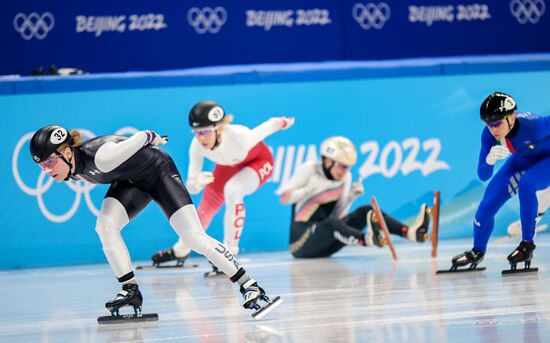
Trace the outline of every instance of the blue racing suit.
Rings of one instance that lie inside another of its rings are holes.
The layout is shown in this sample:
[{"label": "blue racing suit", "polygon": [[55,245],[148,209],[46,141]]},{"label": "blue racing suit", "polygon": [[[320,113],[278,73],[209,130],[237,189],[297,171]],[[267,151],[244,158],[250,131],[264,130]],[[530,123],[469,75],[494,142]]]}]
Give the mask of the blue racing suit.
[{"label": "blue racing suit", "polygon": [[[489,182],[476,213],[474,221],[474,248],[482,253],[486,251],[488,241],[494,226],[494,218],[496,214],[506,201],[519,192],[520,210],[520,216],[522,228],[522,240],[532,241],[535,234],[535,220],[538,208],[538,201],[536,195],[536,191],[544,189],[550,186],[550,116],[540,116],[529,113],[517,113],[514,126],[505,139],[505,143],[512,154]],[[494,167],[486,162],[486,157],[493,146],[501,143],[494,138],[486,126],[482,132],[481,147],[478,164],[478,176],[483,181],[489,180],[492,176]]]}]

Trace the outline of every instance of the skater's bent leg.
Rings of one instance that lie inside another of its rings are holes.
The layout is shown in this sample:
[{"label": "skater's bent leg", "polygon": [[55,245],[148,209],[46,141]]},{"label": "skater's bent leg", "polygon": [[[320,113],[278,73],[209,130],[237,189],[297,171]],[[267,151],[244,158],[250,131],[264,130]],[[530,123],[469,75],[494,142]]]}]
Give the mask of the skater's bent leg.
[{"label": "skater's bent leg", "polygon": [[[197,209],[197,213],[201,224],[205,231],[207,230],[214,216],[219,210],[223,204],[224,200],[224,196],[222,192],[217,189],[222,188],[214,183],[210,184],[205,188],[203,196]],[[181,257],[186,256],[190,253],[191,249],[180,237],[172,248],[176,257]]]},{"label": "skater's bent leg", "polygon": [[490,181],[485,191],[483,198],[480,203],[476,212],[474,220],[474,248],[478,251],[484,253],[487,248],[487,244],[494,227],[494,217],[503,204],[515,194],[518,185],[518,181],[521,177],[521,173],[512,167],[509,159]]},{"label": "skater's bent leg", "polygon": [[344,217],[343,220],[346,224],[358,230],[363,230],[367,225],[367,221],[366,216],[369,211],[373,209],[371,205],[364,205],[357,208],[353,211]]},{"label": "skater's bent leg", "polygon": [[[361,230],[366,227],[367,223],[366,216],[368,212],[374,208],[370,205],[365,205],[360,207],[359,207],[345,217],[344,220],[347,224],[357,229]],[[388,231],[392,234],[400,236],[404,238],[407,234],[408,227],[402,223],[390,216],[386,213],[382,211],[384,218],[388,227]]]},{"label": "skater's bent leg", "polygon": [[547,172],[550,168],[550,158],[541,161],[527,170],[520,180],[519,186],[520,215],[522,231],[522,240],[531,242],[535,236],[536,218],[539,206],[536,191],[547,188],[550,184],[550,173]]},{"label": "skater's bent leg", "polygon": [[153,198],[160,206],[169,220],[170,224],[182,240],[186,244],[193,250],[203,255],[223,272],[230,277],[232,282],[238,282],[240,286],[250,278],[244,270],[239,264],[233,254],[221,243],[212,238],[206,234],[201,224],[196,210],[179,174],[174,164],[166,167],[166,173],[155,183],[155,187],[148,190]]},{"label": "skater's bent leg", "polygon": [[[300,236],[295,238],[290,245],[290,251],[293,256],[297,258],[309,258],[326,257],[331,255],[346,245],[334,238],[334,229],[326,220],[311,224]],[[304,229],[302,223],[292,223],[292,230],[298,229],[303,230]]]},{"label": "skater's bent leg", "polygon": [[233,282],[237,282],[241,285],[249,279],[248,275],[244,271],[230,250],[221,243],[207,235],[204,231],[200,223],[197,213],[193,204],[189,204],[181,208],[171,215],[169,219],[171,225],[178,234],[191,249],[203,255],[223,272],[230,277]]},{"label": "skater's bent leg", "polygon": [[260,184],[260,180],[258,174],[251,168],[246,167],[233,176],[226,184],[224,188],[224,196],[226,200],[226,208],[224,218],[224,243],[236,256],[239,251],[239,242],[242,231],[244,227],[245,219],[246,215],[244,201],[244,197],[252,193],[257,190]]},{"label": "skater's bent leg", "polygon": [[120,283],[134,282],[134,277],[130,257],[127,247],[121,236],[121,229],[129,222],[129,218],[123,205],[116,199],[108,197],[104,199],[96,224],[96,231],[100,238],[105,255],[113,271],[118,279]]},{"label": "skater's bent leg", "polygon": [[331,228],[333,232],[333,237],[340,242],[347,245],[365,245],[365,234],[360,230],[353,227],[349,225],[344,221],[336,218],[329,218],[323,221],[322,220],[322,225]]}]

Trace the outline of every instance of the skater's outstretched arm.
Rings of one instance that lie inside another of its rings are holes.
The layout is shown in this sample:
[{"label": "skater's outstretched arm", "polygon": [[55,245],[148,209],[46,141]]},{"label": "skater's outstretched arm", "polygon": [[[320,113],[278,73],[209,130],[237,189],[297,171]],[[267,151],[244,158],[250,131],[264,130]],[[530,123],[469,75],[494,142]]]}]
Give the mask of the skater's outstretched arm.
[{"label": "skater's outstretched arm", "polygon": [[280,197],[280,202],[283,204],[292,204],[297,202],[302,199],[309,194],[310,190],[308,189],[308,185],[311,179],[315,174],[315,162],[311,161],[305,163],[298,168],[294,173],[292,177],[284,184],[283,188],[279,191]]},{"label": "skater's outstretched arm", "polygon": [[153,131],[146,130],[137,132],[127,139],[116,143],[114,142],[107,142],[98,149],[94,159],[96,165],[100,171],[107,173],[118,167],[146,145],[150,144],[155,145],[163,145],[167,143],[167,138],[162,137]]},{"label": "skater's outstretched arm", "polygon": [[211,172],[203,172],[202,169],[204,161],[204,156],[200,149],[200,145],[195,137],[193,139],[190,147],[189,154],[189,159],[188,172],[186,184],[187,189],[190,194],[198,194],[208,184],[214,181],[214,178]]},{"label": "skater's outstretched arm", "polygon": [[261,124],[251,130],[247,138],[247,147],[250,149],[266,138],[272,134],[281,130],[285,130],[291,127],[294,123],[294,117],[273,117]]}]

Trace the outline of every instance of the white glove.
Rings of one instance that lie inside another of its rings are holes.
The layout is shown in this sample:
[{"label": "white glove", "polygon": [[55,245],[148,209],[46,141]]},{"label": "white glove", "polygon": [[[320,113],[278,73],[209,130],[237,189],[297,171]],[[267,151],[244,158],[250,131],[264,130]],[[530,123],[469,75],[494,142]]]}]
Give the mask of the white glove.
[{"label": "white glove", "polygon": [[486,158],[486,163],[490,165],[494,165],[498,160],[501,160],[507,158],[510,154],[510,152],[507,147],[500,145],[494,145],[491,149]]},{"label": "white glove", "polygon": [[351,186],[350,191],[351,195],[355,198],[356,198],[364,194],[365,191],[362,182],[362,180],[356,180]]},{"label": "white glove", "polygon": [[213,182],[214,182],[214,177],[212,172],[208,172],[204,171],[206,172],[200,172],[195,179],[195,186],[200,189],[204,188],[207,185]]},{"label": "white glove", "polygon": [[281,130],[285,130],[294,125],[295,119],[294,117],[281,117],[277,118],[281,123]]},{"label": "white glove", "polygon": [[165,136],[161,136],[154,131],[148,130],[143,131],[146,133],[147,137],[147,141],[145,145],[150,144],[156,146],[161,145],[165,145],[168,141],[168,136],[164,135]]}]

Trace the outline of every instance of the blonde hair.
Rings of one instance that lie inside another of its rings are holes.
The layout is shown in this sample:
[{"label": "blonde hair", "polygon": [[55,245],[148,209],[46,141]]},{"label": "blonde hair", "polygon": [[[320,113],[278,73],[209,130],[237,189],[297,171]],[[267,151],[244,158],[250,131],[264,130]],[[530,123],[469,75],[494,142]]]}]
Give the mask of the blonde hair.
[{"label": "blonde hair", "polygon": [[83,145],[83,140],[80,133],[76,130],[70,130],[70,134],[71,138],[68,142],[62,145],[58,148],[58,151],[62,151],[66,148],[68,147],[72,149],[73,148],[77,148]]},{"label": "blonde hair", "polygon": [[234,116],[230,114],[226,114],[222,120],[221,119],[222,125],[229,124],[234,121]]}]

